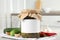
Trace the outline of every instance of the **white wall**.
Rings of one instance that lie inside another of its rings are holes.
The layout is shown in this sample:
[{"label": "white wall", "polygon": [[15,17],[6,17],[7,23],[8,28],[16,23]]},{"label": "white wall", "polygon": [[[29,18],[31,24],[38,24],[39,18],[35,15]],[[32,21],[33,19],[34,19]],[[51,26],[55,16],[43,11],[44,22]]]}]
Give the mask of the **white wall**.
[{"label": "white wall", "polygon": [[26,9],[34,9],[35,7],[36,0],[26,0]]},{"label": "white wall", "polygon": [[[20,13],[20,11],[24,9],[24,0],[10,0],[10,6],[9,4],[10,8],[11,11],[10,12],[10,14],[9,14],[7,14],[7,27],[11,27],[11,18],[10,20],[11,16],[12,15],[9,15],[12,13]],[[9,21],[8,22],[8,20],[9,20]]]},{"label": "white wall", "polygon": [[51,8],[53,10],[60,10],[60,0],[41,0],[42,4],[42,7],[45,8]]},{"label": "white wall", "polygon": [[24,2],[23,4],[24,0],[0,0],[0,29],[1,29],[0,33],[2,33],[4,28],[6,28],[6,16],[7,18],[7,27],[11,27],[11,23],[10,14],[13,13],[17,13],[21,11],[19,10],[22,10],[24,6]]},{"label": "white wall", "polygon": [[24,0],[12,0],[12,5],[13,13],[18,13],[22,10],[24,9]]},{"label": "white wall", "polygon": [[[41,0],[42,8],[45,8],[43,9],[47,8],[51,8],[53,10],[60,10],[60,0]],[[33,9],[35,8],[35,4],[34,4],[36,0],[26,0],[26,8],[30,9],[34,8]]]},{"label": "white wall", "polygon": [[0,27],[1,31],[0,32],[4,32],[2,31],[6,26],[6,21],[5,17],[7,16],[4,16],[8,13],[9,15],[10,8],[9,4],[10,5],[8,0],[0,0]]}]

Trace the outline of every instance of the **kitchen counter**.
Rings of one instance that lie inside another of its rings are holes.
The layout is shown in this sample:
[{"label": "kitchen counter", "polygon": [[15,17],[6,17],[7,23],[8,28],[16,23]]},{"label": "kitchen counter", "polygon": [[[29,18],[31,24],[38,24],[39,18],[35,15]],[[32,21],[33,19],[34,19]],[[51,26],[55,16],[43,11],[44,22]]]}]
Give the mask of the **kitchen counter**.
[{"label": "kitchen counter", "polygon": [[[55,15],[54,16],[60,15],[60,12],[57,12],[53,11],[55,12],[45,13],[41,13],[42,16],[46,15],[49,16],[50,15],[51,16]],[[11,15],[19,15],[19,13],[11,13]]]}]

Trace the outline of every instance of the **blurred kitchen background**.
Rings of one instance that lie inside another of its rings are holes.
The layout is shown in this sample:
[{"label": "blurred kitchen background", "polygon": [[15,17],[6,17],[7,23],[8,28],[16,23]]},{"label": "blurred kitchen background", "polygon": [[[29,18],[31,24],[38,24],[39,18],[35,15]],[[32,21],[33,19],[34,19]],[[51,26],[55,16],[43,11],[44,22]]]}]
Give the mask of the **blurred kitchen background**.
[{"label": "blurred kitchen background", "polygon": [[[3,29],[7,27],[20,27],[20,22],[18,18],[19,17],[14,15],[20,13],[21,10],[26,9],[35,9],[35,4],[36,0],[0,0],[0,33],[3,33]],[[42,11],[41,9],[42,13],[46,13],[42,16],[42,23],[40,24],[44,25],[48,25],[48,27],[50,27],[54,32],[58,33],[58,35],[57,40],[59,40],[60,38],[60,34],[59,36],[60,32],[59,30],[60,28],[60,0],[41,0],[41,7]],[[1,40],[5,40],[5,39],[1,39]],[[6,39],[6,40],[10,40],[8,39]],[[47,14],[48,14],[48,15],[47,16]],[[50,14],[50,15],[49,16],[49,14]]]}]

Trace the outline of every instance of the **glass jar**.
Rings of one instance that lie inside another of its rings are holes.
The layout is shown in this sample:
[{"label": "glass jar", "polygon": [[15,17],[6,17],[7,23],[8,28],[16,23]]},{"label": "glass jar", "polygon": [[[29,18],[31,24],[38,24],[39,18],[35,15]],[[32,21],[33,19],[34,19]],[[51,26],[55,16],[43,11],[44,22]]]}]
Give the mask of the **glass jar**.
[{"label": "glass jar", "polygon": [[21,33],[23,34],[21,34],[23,38],[39,38],[40,36],[39,31],[40,33],[40,20],[35,19],[37,18],[32,18],[31,17],[27,18],[23,19],[25,20],[21,20]]}]

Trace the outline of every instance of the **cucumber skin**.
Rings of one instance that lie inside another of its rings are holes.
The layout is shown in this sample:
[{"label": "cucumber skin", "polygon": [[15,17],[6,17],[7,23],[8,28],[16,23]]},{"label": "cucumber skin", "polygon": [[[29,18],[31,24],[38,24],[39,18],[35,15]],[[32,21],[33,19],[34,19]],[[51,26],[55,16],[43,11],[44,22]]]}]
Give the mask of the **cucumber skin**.
[{"label": "cucumber skin", "polygon": [[10,32],[15,29],[19,30],[21,34],[21,28],[5,28],[3,32],[5,34],[7,33],[5,32]]}]

